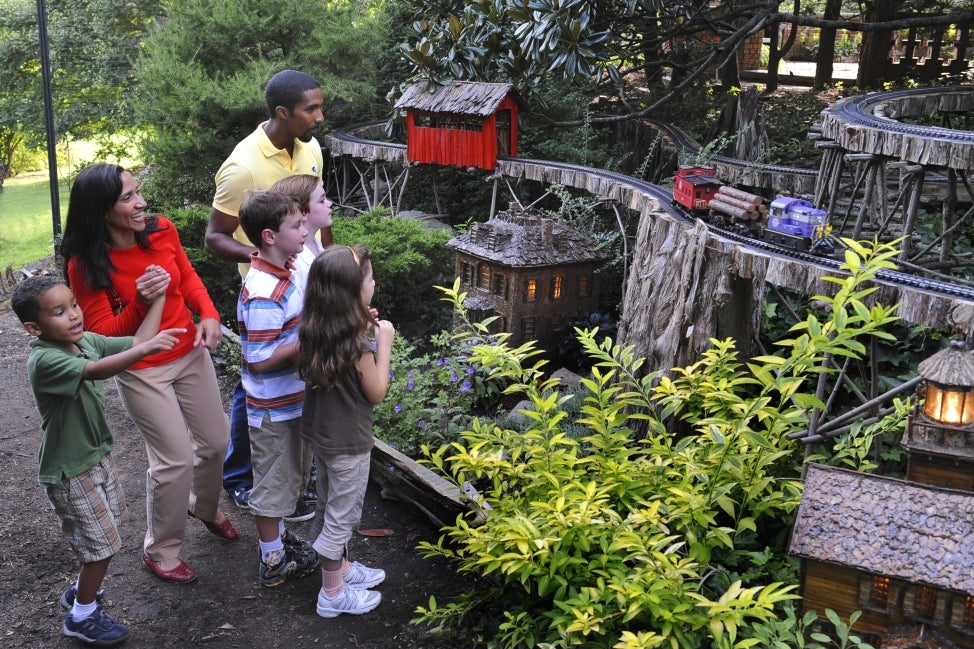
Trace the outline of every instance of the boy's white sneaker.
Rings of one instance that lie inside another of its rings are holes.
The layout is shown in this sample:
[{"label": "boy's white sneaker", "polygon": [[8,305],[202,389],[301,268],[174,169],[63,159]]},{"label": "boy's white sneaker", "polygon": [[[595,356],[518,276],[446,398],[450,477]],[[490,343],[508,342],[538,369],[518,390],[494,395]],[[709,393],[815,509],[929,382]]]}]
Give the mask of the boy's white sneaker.
[{"label": "boy's white sneaker", "polygon": [[378,606],[381,600],[381,593],[364,589],[358,589],[344,586],[335,597],[329,598],[323,591],[319,590],[316,613],[323,618],[333,618],[343,613],[358,615],[372,611]]},{"label": "boy's white sneaker", "polygon": [[362,589],[372,588],[383,582],[386,577],[386,573],[382,569],[370,568],[356,561],[350,564],[350,570],[342,577],[344,584],[353,588]]}]

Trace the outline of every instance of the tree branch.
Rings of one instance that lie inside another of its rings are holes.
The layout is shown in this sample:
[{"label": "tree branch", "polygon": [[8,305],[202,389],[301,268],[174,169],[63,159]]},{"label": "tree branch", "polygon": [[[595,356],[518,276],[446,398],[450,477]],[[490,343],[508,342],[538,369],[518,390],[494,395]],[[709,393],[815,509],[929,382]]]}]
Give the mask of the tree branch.
[{"label": "tree branch", "polygon": [[946,26],[967,23],[974,21],[974,10],[933,16],[920,16],[880,22],[863,22],[848,20],[828,20],[808,16],[789,14],[779,14],[780,21],[804,26],[832,28],[860,32],[884,31],[914,27],[925,27]]}]

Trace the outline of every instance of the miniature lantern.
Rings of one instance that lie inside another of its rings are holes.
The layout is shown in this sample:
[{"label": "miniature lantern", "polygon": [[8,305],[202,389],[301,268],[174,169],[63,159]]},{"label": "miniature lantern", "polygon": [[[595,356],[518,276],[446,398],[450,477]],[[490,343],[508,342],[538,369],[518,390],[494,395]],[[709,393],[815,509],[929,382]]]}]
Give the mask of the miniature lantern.
[{"label": "miniature lantern", "polygon": [[918,365],[918,372],[926,383],[925,400],[923,410],[923,414],[930,419],[941,424],[953,426],[963,426],[974,424],[974,352],[968,351],[963,338],[953,338],[948,348],[935,354]]}]

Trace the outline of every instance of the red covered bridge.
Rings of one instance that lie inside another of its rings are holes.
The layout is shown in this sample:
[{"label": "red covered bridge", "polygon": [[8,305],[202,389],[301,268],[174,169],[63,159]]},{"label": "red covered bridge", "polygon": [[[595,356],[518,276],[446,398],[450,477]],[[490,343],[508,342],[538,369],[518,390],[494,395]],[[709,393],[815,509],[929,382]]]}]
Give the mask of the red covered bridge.
[{"label": "red covered bridge", "polygon": [[518,112],[524,105],[510,84],[455,81],[448,85],[431,87],[424,81],[408,87],[394,106],[398,109],[407,109],[407,159],[412,162],[494,170],[498,156],[516,156]]}]

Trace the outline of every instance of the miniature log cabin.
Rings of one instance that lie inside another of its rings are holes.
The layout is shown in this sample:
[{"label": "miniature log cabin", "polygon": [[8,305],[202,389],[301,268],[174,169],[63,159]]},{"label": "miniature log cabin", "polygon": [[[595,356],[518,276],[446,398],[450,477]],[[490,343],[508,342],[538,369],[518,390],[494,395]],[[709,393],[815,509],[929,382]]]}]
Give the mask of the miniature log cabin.
[{"label": "miniature log cabin", "polygon": [[863,611],[854,629],[879,649],[974,649],[974,352],[968,351],[964,336],[959,331],[949,346],[917,365],[921,383],[901,443],[909,455],[905,480],[810,464],[807,468],[805,486],[788,550],[801,558],[801,592],[804,607],[822,613],[829,607],[847,621],[854,611]]},{"label": "miniature log cabin", "polygon": [[563,320],[597,311],[599,304],[598,278],[595,272],[606,257],[590,238],[556,219],[531,212],[502,212],[486,222],[473,224],[468,232],[450,240],[447,245],[456,250],[456,271],[461,280],[461,288],[468,293],[465,303],[472,319],[479,320],[489,316],[499,316],[492,326],[493,331],[511,333],[510,344],[518,345],[528,340],[537,340],[540,349],[553,350],[556,342],[556,328]]},{"label": "miniature log cabin", "polygon": [[518,111],[523,105],[511,84],[454,81],[448,85],[431,87],[425,81],[408,86],[394,107],[406,110],[407,158],[410,162],[494,170],[498,156],[517,156]]},{"label": "miniature log cabin", "polygon": [[801,558],[801,592],[804,610],[816,610],[821,618],[828,607],[847,620],[854,611],[863,611],[855,626],[856,633],[879,649],[901,647],[974,648],[974,492],[939,487],[809,463],[801,502],[792,534],[789,552]]}]

